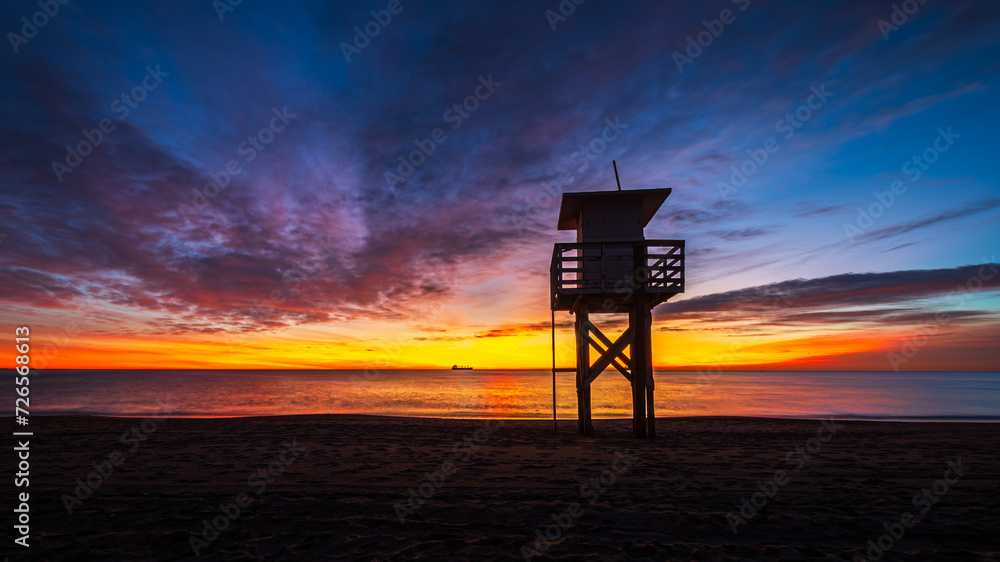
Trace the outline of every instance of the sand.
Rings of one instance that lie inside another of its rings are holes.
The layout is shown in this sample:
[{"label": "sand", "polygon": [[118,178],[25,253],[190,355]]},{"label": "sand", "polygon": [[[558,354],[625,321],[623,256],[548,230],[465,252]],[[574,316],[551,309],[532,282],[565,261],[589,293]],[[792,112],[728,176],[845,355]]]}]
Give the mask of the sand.
[{"label": "sand", "polygon": [[[1000,560],[1000,433],[996,424],[950,423],[834,422],[727,418],[659,419],[657,440],[633,441],[628,420],[596,420],[597,437],[578,437],[574,422],[563,422],[555,435],[550,421],[436,420],[325,415],[261,418],[148,420],[74,417],[32,417],[30,445],[30,549],[12,544],[14,454],[8,453],[2,508],[8,534],[2,552],[13,560],[187,560],[199,554],[201,560],[346,560],[463,559],[490,560],[607,559],[680,560],[867,559],[869,554],[888,560]],[[906,512],[920,517],[904,526],[900,521]]]}]

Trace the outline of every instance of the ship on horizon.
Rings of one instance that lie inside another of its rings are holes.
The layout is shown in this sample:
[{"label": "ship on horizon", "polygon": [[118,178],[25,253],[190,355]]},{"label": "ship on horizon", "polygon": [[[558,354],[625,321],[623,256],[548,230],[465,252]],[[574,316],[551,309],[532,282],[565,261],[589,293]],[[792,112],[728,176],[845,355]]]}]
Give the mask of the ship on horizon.
[{"label": "ship on horizon", "polygon": [[452,370],[473,370],[473,366],[466,366],[458,365],[456,364],[451,367]]}]

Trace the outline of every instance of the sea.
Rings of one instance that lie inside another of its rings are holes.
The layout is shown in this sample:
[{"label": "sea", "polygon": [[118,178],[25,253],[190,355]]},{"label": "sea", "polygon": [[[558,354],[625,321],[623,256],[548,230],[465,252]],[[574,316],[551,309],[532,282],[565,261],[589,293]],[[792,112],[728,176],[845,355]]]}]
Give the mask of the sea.
[{"label": "sea", "polygon": [[[551,371],[491,370],[386,370],[380,371],[320,370],[43,370],[30,375],[29,415],[147,416],[198,417],[269,416],[308,414],[353,414],[445,418],[551,419],[553,415],[553,376]],[[691,371],[656,371],[654,376],[656,416],[742,416],[792,418],[836,418],[896,421],[1000,421],[1000,372],[912,372],[724,371],[710,374]],[[592,386],[593,418],[625,418],[631,416],[630,383],[617,371],[605,371]],[[557,373],[554,386],[558,419],[576,419],[575,373]],[[12,384],[0,391],[9,406],[16,402]]]}]

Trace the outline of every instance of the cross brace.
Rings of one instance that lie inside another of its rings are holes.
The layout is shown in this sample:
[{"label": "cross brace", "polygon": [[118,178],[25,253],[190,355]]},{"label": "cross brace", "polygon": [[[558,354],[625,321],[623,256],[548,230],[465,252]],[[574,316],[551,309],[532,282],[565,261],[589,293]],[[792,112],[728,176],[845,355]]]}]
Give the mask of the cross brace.
[{"label": "cross brace", "polygon": [[631,327],[621,334],[614,343],[587,319],[586,323],[589,337],[589,342],[600,354],[598,361],[588,370],[588,375],[585,384],[589,385],[609,366],[614,366],[630,383],[633,379],[630,369],[631,361],[624,353],[624,348],[630,346],[633,340],[633,332]]}]

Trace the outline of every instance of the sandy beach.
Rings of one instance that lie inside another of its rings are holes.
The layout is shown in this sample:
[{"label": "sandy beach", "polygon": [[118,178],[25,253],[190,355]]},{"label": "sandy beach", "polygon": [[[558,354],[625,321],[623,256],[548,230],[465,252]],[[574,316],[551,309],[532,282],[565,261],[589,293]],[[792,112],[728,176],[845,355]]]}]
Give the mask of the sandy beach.
[{"label": "sandy beach", "polygon": [[[291,560],[518,559],[767,560],[780,559],[993,560],[1000,558],[1000,439],[995,423],[912,423],[726,418],[659,419],[657,440],[632,440],[628,420],[597,420],[595,438],[578,437],[574,422],[564,421],[555,435],[550,421],[442,420],[323,415],[217,419],[34,417],[30,445],[30,550],[5,541],[3,553],[14,559],[65,560]],[[7,485],[3,509],[6,521],[14,520],[15,499]],[[17,472],[10,454],[7,474]]]}]

